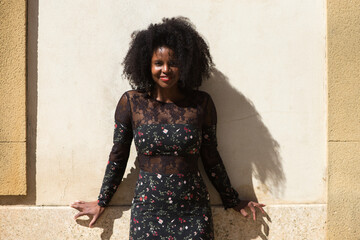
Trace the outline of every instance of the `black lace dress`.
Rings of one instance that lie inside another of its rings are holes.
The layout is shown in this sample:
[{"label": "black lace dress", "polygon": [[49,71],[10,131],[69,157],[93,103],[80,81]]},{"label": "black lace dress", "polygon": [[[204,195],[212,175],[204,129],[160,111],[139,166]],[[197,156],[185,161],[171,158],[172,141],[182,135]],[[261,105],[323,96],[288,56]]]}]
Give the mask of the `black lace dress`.
[{"label": "black lace dress", "polygon": [[140,171],[132,204],[131,211],[130,239],[138,240],[143,239],[201,239],[205,240],[214,239],[211,211],[209,203],[209,195],[198,169],[198,159],[202,160],[207,175],[219,193],[225,208],[230,208],[240,203],[237,192],[232,188],[220,156],[217,150],[216,129],[217,118],[214,104],[209,94],[203,91],[194,90],[183,99],[175,103],[166,103],[158,101],[145,92],[131,90],[124,93],[117,106],[115,116],[114,144],[112,148],[98,200],[99,206],[107,206],[121,181],[128,161],[131,142],[135,143]]}]

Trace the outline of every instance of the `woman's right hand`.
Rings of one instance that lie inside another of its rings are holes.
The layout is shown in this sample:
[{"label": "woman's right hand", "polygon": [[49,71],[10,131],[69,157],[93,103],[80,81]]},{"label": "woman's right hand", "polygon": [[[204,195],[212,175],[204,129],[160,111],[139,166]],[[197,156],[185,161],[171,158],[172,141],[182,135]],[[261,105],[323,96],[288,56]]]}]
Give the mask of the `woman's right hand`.
[{"label": "woman's right hand", "polygon": [[72,207],[78,210],[79,212],[74,217],[74,219],[76,219],[81,216],[86,215],[90,217],[91,216],[93,217],[89,225],[90,228],[92,228],[95,223],[105,209],[105,208],[98,205],[97,201],[88,202],[80,201],[76,201],[70,205]]}]

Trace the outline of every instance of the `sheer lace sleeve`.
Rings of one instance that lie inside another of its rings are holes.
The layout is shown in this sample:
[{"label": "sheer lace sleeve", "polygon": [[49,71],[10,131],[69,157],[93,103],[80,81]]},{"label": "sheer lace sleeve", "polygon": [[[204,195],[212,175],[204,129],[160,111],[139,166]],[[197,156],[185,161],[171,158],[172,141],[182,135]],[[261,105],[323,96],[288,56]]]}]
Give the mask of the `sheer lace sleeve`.
[{"label": "sheer lace sleeve", "polygon": [[204,121],[202,127],[202,143],[200,151],[201,158],[206,172],[210,180],[216,189],[219,193],[223,203],[225,209],[234,207],[242,201],[238,197],[238,193],[232,187],[224,165],[222,160],[217,149],[217,141],[216,132],[217,116],[216,109],[212,99],[209,94],[207,97],[207,101],[204,108]]},{"label": "sheer lace sleeve", "polygon": [[130,105],[129,105],[127,93],[124,93],[120,99],[117,106],[115,113],[115,123],[113,141],[113,146],[109,156],[109,160],[107,164],[100,193],[98,197],[98,205],[104,207],[108,205],[113,195],[116,191],[121,181],[124,174],[130,152],[130,148],[133,136],[132,133],[131,114]]}]

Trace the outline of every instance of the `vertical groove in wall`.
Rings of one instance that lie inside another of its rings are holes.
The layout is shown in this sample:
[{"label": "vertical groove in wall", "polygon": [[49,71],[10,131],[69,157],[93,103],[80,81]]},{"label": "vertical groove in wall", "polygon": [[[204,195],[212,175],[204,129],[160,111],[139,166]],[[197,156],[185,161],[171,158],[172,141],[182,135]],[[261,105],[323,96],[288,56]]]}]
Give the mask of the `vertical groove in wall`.
[{"label": "vertical groove in wall", "polygon": [[25,88],[26,84],[26,0],[20,1],[0,1],[0,43],[0,77],[0,152],[0,195],[26,195],[26,97],[26,92]]},{"label": "vertical groove in wall", "polygon": [[360,58],[359,54],[360,50],[360,3],[357,1],[343,0],[327,0],[327,19],[328,25],[327,29],[328,53],[328,137],[328,184],[327,239],[358,239],[360,232],[358,227],[360,222],[360,215],[358,210],[360,206],[358,200],[360,197],[360,179],[359,175],[360,169],[360,145],[359,141],[360,137],[360,109],[359,105],[360,95]]}]

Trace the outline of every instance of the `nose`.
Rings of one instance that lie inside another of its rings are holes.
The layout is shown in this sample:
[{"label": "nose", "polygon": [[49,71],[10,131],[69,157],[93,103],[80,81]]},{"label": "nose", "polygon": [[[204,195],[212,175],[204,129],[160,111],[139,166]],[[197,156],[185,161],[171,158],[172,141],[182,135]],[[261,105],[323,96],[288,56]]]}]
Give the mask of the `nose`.
[{"label": "nose", "polygon": [[162,72],[167,73],[170,71],[170,68],[168,64],[164,64],[162,70]]}]

